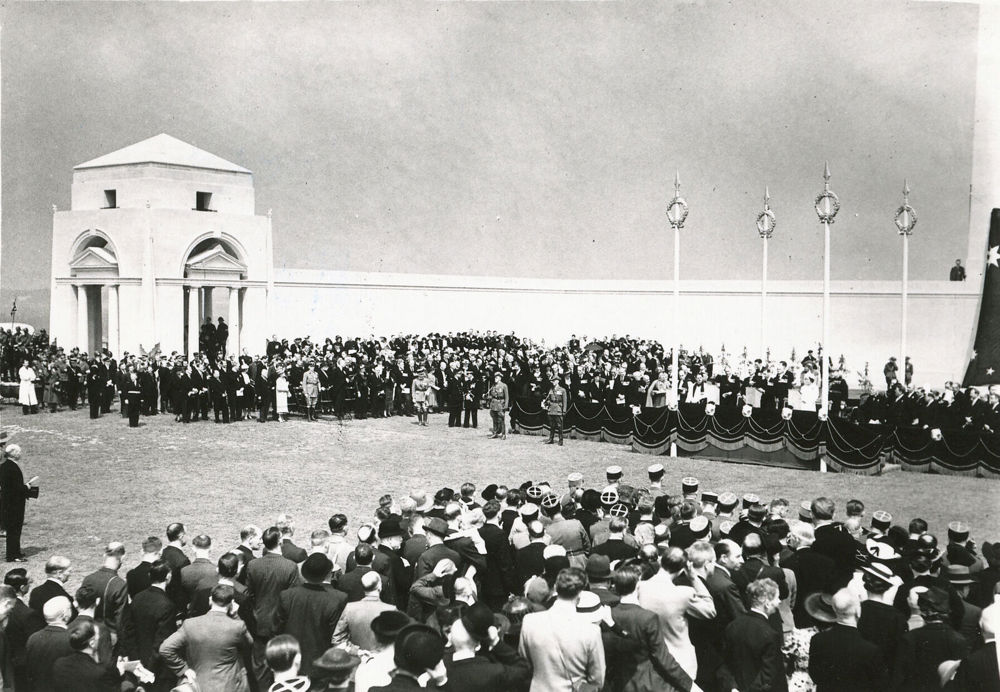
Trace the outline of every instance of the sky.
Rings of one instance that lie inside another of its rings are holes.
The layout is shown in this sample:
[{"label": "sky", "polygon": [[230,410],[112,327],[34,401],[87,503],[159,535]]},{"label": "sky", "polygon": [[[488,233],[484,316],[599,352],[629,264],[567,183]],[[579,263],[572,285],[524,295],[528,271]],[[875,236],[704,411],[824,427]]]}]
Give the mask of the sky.
[{"label": "sky", "polygon": [[275,266],[293,268],[559,278],[632,279],[670,278],[673,245],[665,214],[676,170],[691,211],[682,238],[682,277],[696,279],[758,278],[760,243],[754,225],[767,184],[778,223],[769,248],[769,279],[821,278],[823,234],[812,207],[827,159],[842,206],[833,230],[833,279],[899,279],[901,246],[892,221],[906,178],[920,219],[910,246],[910,278],[939,280],[967,249],[975,93],[978,7],[959,3],[822,1],[422,3],[388,3],[5,3],[0,11],[0,145],[2,149],[2,257],[0,261],[0,314],[15,296],[27,321],[47,322],[52,204],[68,209],[73,166],[164,131],[254,171],[258,214],[273,210]]}]

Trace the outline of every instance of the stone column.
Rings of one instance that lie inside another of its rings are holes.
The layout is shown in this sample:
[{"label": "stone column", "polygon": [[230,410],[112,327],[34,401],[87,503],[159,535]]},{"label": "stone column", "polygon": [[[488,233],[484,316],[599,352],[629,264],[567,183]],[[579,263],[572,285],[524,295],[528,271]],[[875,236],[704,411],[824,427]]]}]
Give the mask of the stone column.
[{"label": "stone column", "polygon": [[120,346],[119,317],[119,288],[117,284],[112,284],[108,286],[108,348],[116,359],[120,358],[120,354],[119,350]]},{"label": "stone column", "polygon": [[213,307],[213,287],[203,287],[202,290],[204,305],[202,315],[202,321],[206,318],[214,322]]},{"label": "stone column", "polygon": [[200,289],[196,286],[191,286],[189,290],[188,315],[188,358],[190,359],[199,349],[199,336],[200,324],[199,320],[200,306]]},{"label": "stone column", "polygon": [[89,334],[89,310],[87,286],[83,284],[77,284],[77,344],[82,353],[90,353]]},{"label": "stone column", "polygon": [[240,295],[240,291],[239,287],[229,287],[229,313],[228,320],[229,332],[227,348],[227,353],[234,355],[239,356],[240,352],[240,311],[239,307]]}]

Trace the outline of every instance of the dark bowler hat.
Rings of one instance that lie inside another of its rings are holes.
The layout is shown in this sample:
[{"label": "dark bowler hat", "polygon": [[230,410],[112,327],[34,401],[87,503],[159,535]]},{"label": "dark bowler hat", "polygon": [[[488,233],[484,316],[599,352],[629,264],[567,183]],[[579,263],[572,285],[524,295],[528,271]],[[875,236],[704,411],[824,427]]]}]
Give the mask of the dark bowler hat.
[{"label": "dark bowler hat", "polygon": [[312,553],[302,564],[301,571],[303,578],[311,582],[318,582],[323,580],[326,576],[332,572],[333,564],[331,560],[323,553]]},{"label": "dark bowler hat", "polygon": [[372,620],[370,626],[374,634],[382,640],[394,639],[402,629],[414,621],[403,612],[396,610],[387,610],[382,612]]},{"label": "dark bowler hat", "polygon": [[471,636],[480,641],[484,641],[489,640],[489,628],[494,625],[494,617],[492,612],[488,606],[481,602],[477,602],[466,610],[465,614],[461,618],[461,622]]},{"label": "dark bowler hat", "polygon": [[496,498],[496,492],[498,488],[497,484],[491,483],[484,488],[481,492],[481,498],[488,502]]},{"label": "dark bowler hat", "polygon": [[403,628],[397,636],[395,642],[394,661],[397,666],[405,670],[418,673],[427,670],[435,668],[443,656],[445,643],[437,631],[427,625],[419,624],[412,624]]},{"label": "dark bowler hat", "polygon": [[378,525],[378,538],[385,538],[405,535],[400,524],[401,518],[399,515],[391,514]]}]

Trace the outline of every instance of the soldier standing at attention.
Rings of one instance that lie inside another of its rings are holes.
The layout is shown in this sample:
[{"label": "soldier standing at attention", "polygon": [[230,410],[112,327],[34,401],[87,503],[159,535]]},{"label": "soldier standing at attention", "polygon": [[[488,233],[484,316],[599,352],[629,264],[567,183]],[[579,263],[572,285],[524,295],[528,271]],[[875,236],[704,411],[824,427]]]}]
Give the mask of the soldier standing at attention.
[{"label": "soldier standing at attention", "polygon": [[548,412],[548,416],[550,431],[550,438],[544,443],[552,444],[558,430],[559,446],[563,446],[563,420],[568,404],[568,396],[566,391],[559,383],[558,376],[554,371],[551,375],[552,387],[544,399]]},{"label": "soldier standing at attention", "polygon": [[492,440],[498,437],[506,440],[505,414],[510,405],[509,398],[509,391],[507,386],[502,380],[502,373],[497,371],[494,375],[494,383],[488,393],[488,400],[493,426]]}]

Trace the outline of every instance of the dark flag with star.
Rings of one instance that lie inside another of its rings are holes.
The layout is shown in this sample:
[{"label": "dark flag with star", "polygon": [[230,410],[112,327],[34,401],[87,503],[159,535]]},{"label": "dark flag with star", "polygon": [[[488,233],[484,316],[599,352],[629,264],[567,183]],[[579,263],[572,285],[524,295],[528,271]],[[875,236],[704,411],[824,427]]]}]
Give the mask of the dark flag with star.
[{"label": "dark flag with star", "polygon": [[989,236],[987,246],[987,258],[984,270],[983,291],[980,304],[979,319],[971,358],[963,382],[963,386],[980,386],[1000,383],[1000,209],[992,209]]}]

